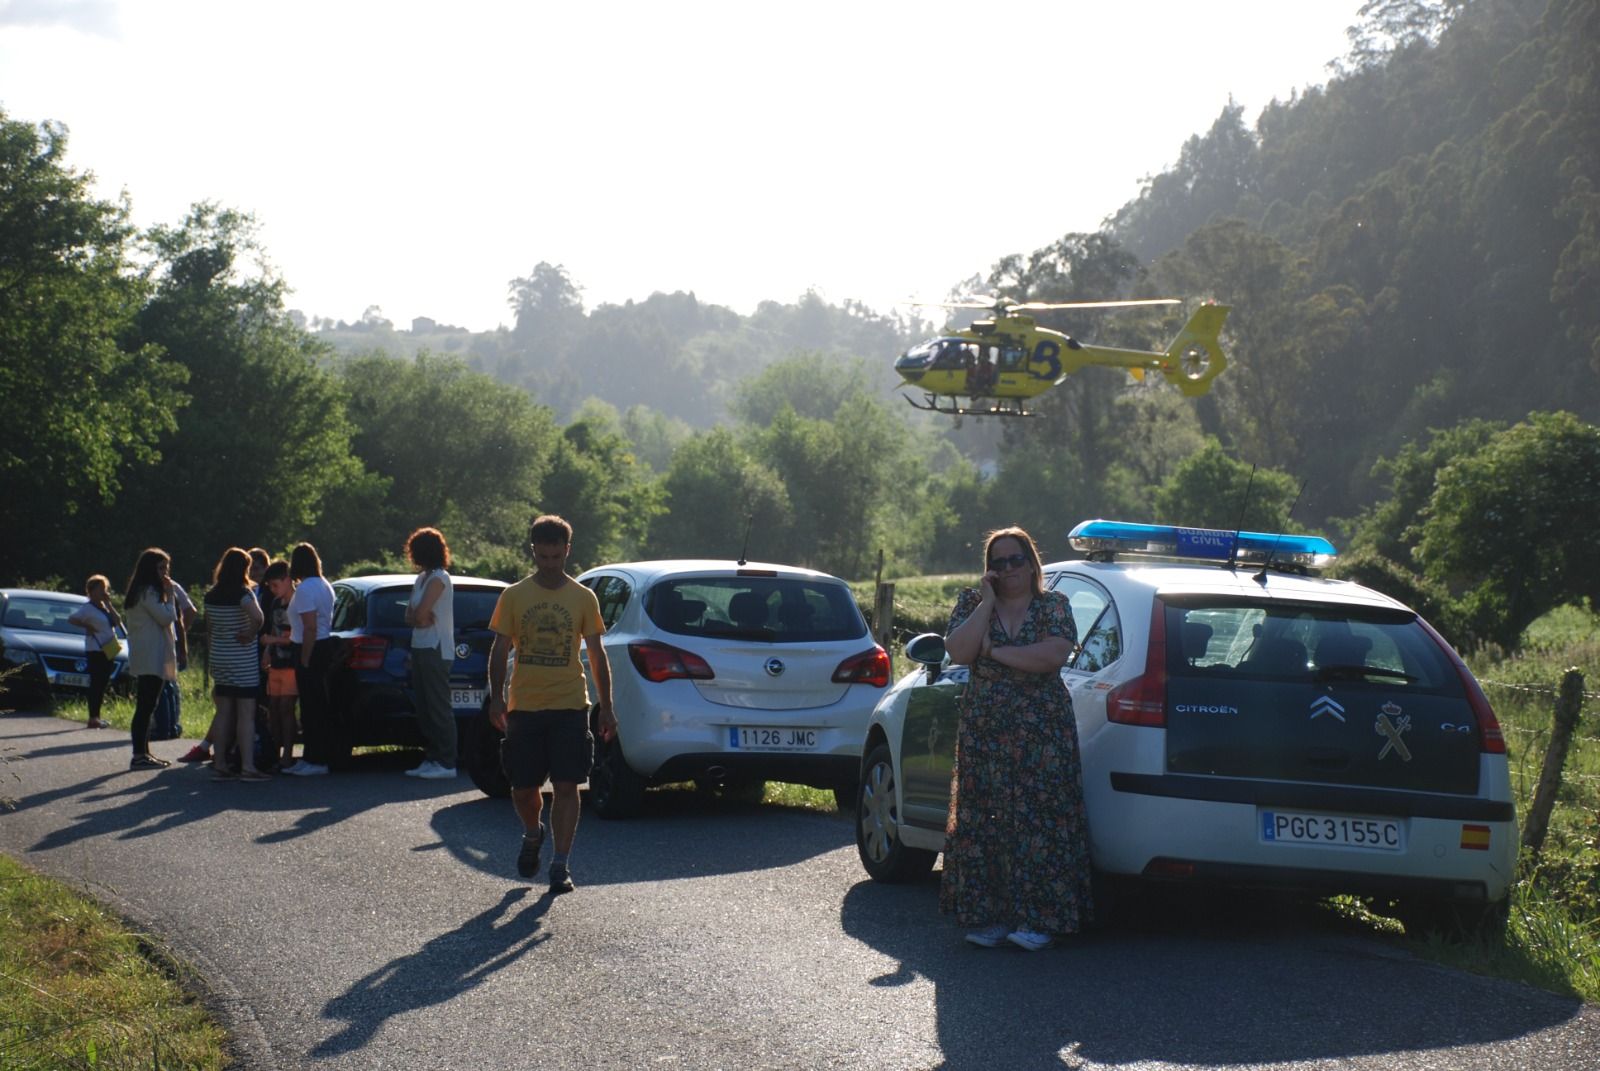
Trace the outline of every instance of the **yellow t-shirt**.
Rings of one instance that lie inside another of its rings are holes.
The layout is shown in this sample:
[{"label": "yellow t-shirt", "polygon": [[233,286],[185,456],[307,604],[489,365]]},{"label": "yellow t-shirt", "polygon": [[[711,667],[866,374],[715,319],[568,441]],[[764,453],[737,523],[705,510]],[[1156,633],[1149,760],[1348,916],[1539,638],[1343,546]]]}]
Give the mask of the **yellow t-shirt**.
[{"label": "yellow t-shirt", "polygon": [[509,709],[525,711],[587,708],[588,696],[579,650],[584,637],[604,633],[597,600],[592,590],[570,579],[557,590],[546,589],[531,576],[502,591],[489,624],[493,631],[509,637],[515,649],[508,704]]}]

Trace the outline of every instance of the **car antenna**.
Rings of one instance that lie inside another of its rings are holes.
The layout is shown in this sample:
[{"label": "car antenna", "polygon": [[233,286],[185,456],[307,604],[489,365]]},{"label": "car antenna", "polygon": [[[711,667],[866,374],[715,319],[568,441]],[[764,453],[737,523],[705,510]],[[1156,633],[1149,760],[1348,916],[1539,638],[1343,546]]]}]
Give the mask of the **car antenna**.
[{"label": "car antenna", "polygon": [[751,528],[753,524],[753,512],[747,516],[747,525],[740,556],[737,562],[738,566],[742,567],[747,564],[747,558],[748,544]]},{"label": "car antenna", "polygon": [[[1284,533],[1278,532],[1260,569],[1253,578],[1257,582],[1265,586],[1268,570],[1275,553]],[[1287,527],[1287,523],[1305,489],[1307,481],[1303,479],[1299,489],[1286,514],[1284,527]]]},{"label": "car antenna", "polygon": [[1239,534],[1257,469],[1256,465],[1252,464],[1251,473],[1241,500],[1228,556],[1225,567],[1231,570],[1237,565],[1235,560],[1239,538]]}]

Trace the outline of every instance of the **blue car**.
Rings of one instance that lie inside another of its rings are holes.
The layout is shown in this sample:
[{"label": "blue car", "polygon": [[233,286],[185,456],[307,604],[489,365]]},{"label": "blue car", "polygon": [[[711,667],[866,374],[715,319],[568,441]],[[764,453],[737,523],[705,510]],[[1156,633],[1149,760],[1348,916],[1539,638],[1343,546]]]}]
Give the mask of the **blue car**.
[{"label": "blue car", "polygon": [[[416,700],[410,676],[410,627],[403,619],[416,577],[409,573],[346,578],[333,582],[335,602],[331,633],[340,645],[330,676],[330,696],[340,731],[335,738],[334,761],[344,761],[353,747],[378,745],[423,746],[415,719]],[[498,580],[453,576],[455,639],[454,661],[450,673],[450,690],[465,754],[466,736],[473,731],[484,702],[487,686],[487,657],[494,638],[488,624],[501,592],[507,585]]]}]

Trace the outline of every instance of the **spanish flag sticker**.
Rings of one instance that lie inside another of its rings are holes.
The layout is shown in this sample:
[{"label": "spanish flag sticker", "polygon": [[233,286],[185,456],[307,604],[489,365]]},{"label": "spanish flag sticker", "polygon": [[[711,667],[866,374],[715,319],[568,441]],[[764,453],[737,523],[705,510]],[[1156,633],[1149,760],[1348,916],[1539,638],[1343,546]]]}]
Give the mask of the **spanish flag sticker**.
[{"label": "spanish flag sticker", "polygon": [[1489,826],[1463,824],[1461,828],[1460,848],[1468,850],[1488,850],[1490,846],[1491,831]]}]

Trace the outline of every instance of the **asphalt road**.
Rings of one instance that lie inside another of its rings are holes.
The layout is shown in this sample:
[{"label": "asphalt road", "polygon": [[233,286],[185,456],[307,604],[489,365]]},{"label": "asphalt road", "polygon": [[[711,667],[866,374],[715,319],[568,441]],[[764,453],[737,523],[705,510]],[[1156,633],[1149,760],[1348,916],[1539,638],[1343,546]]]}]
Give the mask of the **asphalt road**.
[{"label": "asphalt road", "polygon": [[[1372,936],[1313,908],[1238,900],[1220,910],[1167,907],[1044,953],[973,949],[937,910],[935,883],[893,888],[868,882],[856,861],[851,825],[838,817],[663,793],[650,817],[618,824],[585,814],[572,864],[578,891],[555,899],[514,876],[519,830],[507,802],[485,799],[466,782],[422,782],[399,775],[408,756],[372,756],[354,773],[260,784],[214,783],[195,768],[129,772],[126,736],[37,715],[0,717],[0,791],[20,804],[0,817],[0,849],[97,897],[161,939],[208,980],[215,1012],[236,1037],[241,1066],[248,1069],[672,1068],[1314,1068],[1587,1071],[1600,1067],[1600,1009],[1519,985],[1460,973],[1412,958],[1401,941]],[[170,759],[183,749],[171,742],[155,748]]]}]

